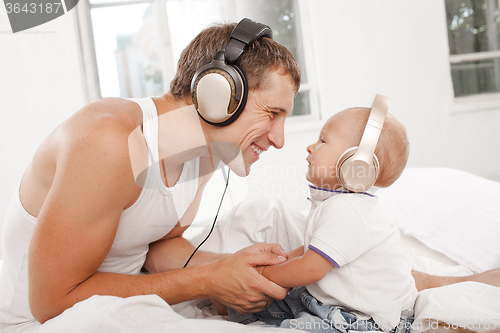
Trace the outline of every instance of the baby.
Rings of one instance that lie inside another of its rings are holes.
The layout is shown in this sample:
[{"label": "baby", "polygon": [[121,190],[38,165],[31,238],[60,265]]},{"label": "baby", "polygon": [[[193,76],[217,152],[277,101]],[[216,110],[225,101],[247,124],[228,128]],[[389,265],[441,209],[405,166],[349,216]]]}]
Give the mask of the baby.
[{"label": "baby", "polygon": [[399,248],[399,231],[397,226],[389,221],[377,204],[377,198],[374,194],[378,187],[388,187],[401,175],[407,162],[409,151],[409,144],[405,129],[392,115],[387,114],[375,151],[379,164],[379,173],[374,186],[361,193],[353,193],[342,187],[337,176],[336,167],[339,158],[346,149],[359,145],[370,114],[370,108],[351,108],[336,114],[327,121],[321,130],[318,141],[307,147],[309,165],[306,177],[311,184],[311,209],[307,220],[303,246],[290,252],[288,260],[281,265],[257,267],[265,277],[284,287],[292,288],[284,300],[277,300],[260,313],[244,314],[228,309],[230,320],[243,323],[260,320],[270,324],[316,332],[338,332],[378,330],[388,332],[395,329],[397,333],[408,331],[413,319],[412,310],[417,293],[410,266]]}]

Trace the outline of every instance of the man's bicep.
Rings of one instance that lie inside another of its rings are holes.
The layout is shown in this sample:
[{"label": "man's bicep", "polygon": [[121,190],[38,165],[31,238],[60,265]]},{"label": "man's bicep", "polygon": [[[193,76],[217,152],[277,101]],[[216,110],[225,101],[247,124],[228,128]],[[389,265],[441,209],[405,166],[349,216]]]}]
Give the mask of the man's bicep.
[{"label": "man's bicep", "polygon": [[131,168],[125,164],[122,150],[127,148],[111,143],[118,138],[110,134],[111,137],[88,138],[80,144],[75,144],[58,160],[56,173],[50,189],[38,217],[30,244],[28,258],[29,270],[30,302],[56,302],[70,293],[73,288],[93,274],[104,260],[113,242],[121,213],[132,193],[130,183],[133,179]]}]

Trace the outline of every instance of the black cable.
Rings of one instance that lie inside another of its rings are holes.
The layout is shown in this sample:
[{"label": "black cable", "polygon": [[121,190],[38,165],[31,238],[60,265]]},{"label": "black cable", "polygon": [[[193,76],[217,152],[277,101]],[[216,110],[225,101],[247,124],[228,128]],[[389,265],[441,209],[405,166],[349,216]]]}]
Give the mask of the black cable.
[{"label": "black cable", "polygon": [[230,169],[228,167],[228,171],[227,175],[225,188],[222,196],[221,199],[216,215],[209,233],[206,237],[198,246],[193,252],[185,264],[183,268],[185,268],[188,264],[194,255],[197,251],[205,242],[209,237],[214,229],[217,218],[228,186],[229,180]]}]

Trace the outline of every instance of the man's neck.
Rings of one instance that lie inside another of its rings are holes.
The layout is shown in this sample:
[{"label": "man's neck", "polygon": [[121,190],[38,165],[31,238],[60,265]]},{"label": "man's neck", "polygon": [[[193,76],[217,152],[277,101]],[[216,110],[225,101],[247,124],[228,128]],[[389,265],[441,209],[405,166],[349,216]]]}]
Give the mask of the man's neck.
[{"label": "man's neck", "polygon": [[166,169],[173,167],[200,156],[209,156],[209,152],[207,146],[208,138],[201,123],[202,121],[198,115],[194,105],[186,99],[177,99],[169,92],[158,98],[153,99],[157,109],[158,115],[158,124],[159,160],[164,159]]},{"label": "man's neck", "polygon": [[212,162],[212,170],[218,165],[214,165],[213,156],[215,156],[231,168],[232,171],[241,176],[247,175],[242,155],[239,146],[232,141],[224,127],[218,127],[208,124],[201,119],[190,99],[175,99],[170,92],[160,97],[153,100],[157,108],[159,128],[159,156],[160,160],[165,159],[165,167],[167,170],[180,164],[195,158],[203,156],[209,156]]}]

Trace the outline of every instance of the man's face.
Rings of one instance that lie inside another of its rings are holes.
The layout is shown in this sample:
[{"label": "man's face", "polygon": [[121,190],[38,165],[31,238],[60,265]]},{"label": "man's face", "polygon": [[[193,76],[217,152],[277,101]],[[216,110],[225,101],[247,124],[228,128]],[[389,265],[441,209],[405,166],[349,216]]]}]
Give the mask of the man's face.
[{"label": "man's face", "polygon": [[236,121],[228,127],[231,142],[235,143],[239,146],[243,161],[244,170],[237,171],[233,169],[235,173],[241,176],[245,176],[249,174],[251,165],[259,159],[259,155],[268,150],[271,145],[280,150],[284,144],[284,125],[286,117],[291,114],[293,107],[293,102],[295,94],[294,85],[290,75],[280,71],[273,71],[268,76],[264,85],[258,90],[249,91],[247,102],[245,108],[242,113]]}]

